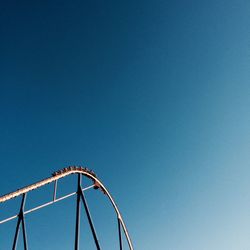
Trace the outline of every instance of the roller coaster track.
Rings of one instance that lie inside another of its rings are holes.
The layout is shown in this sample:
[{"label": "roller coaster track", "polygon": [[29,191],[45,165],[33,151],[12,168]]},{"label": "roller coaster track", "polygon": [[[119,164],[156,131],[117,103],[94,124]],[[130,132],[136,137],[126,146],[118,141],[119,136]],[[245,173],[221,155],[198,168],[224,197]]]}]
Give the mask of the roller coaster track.
[{"label": "roller coaster track", "polygon": [[[129,249],[134,250],[128,231],[118,207],[110,193],[94,172],[86,168],[79,166],[71,166],[55,172],[54,172],[51,177],[44,179],[40,181],[7,194],[0,197],[0,204],[12,199],[22,195],[22,199],[19,213],[15,215],[0,221],[0,225],[11,220],[17,219],[17,222],[15,234],[13,242],[12,250],[16,249],[20,229],[20,225],[22,225],[24,248],[26,250],[28,250],[28,246],[25,222],[25,215],[47,206],[51,205],[57,202],[70,197],[77,194],[76,214],[75,237],[75,250],[79,250],[80,226],[80,204],[81,200],[82,200],[96,247],[98,250],[101,249],[100,245],[90,213],[88,206],[87,201],[83,192],[92,188],[101,190],[107,196],[111,203],[116,213],[117,217],[118,227],[119,249],[122,250],[123,248],[122,235],[121,229],[122,227]],[[31,191],[39,188],[50,183],[54,183],[53,199],[48,202],[25,211],[25,205],[26,197],[27,193]],[[57,195],[57,181],[72,174],[78,175],[77,191],[58,198]],[[82,176],[85,176],[93,181],[93,185],[89,186],[83,189],[81,185]]]}]

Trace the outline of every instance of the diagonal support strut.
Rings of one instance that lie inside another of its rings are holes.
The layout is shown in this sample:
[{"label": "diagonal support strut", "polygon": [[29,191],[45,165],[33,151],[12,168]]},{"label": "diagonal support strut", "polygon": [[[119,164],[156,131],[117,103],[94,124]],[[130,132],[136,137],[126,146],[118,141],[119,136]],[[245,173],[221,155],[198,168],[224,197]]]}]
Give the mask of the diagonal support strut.
[{"label": "diagonal support strut", "polygon": [[119,244],[120,250],[124,249],[123,248],[122,239],[121,230],[121,226],[119,217],[117,217],[118,225],[119,240]]},{"label": "diagonal support strut", "polygon": [[88,220],[92,233],[96,246],[97,250],[101,250],[97,236],[94,226],[91,216],[88,206],[86,199],[82,190],[81,188],[80,191],[80,195],[82,199],[84,206],[85,210]]},{"label": "diagonal support strut", "polygon": [[20,229],[20,224],[22,223],[23,240],[24,244],[24,249],[27,250],[28,250],[27,237],[26,232],[25,221],[24,212],[24,208],[26,200],[26,193],[24,193],[22,199],[20,210],[18,217],[18,221],[17,222],[15,234],[13,243],[12,250],[16,250],[17,243]]},{"label": "diagonal support strut", "polygon": [[81,206],[80,199],[81,199],[80,194],[81,187],[82,175],[80,174],[78,174],[78,180],[77,189],[77,193],[76,210],[76,217],[75,234],[75,250],[79,250],[79,246],[80,232],[80,210]]}]

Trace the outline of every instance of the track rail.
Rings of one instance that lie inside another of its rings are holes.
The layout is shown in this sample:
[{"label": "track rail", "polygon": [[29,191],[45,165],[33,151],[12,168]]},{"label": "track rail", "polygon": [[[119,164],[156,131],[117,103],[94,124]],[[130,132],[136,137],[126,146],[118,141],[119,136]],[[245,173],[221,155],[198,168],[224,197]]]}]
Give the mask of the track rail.
[{"label": "track rail", "polygon": [[[31,191],[39,188],[43,186],[54,182],[56,189],[57,180],[73,174],[83,175],[90,179],[95,183],[86,189],[88,189],[92,187],[96,189],[100,189],[109,199],[117,215],[118,222],[120,222],[127,240],[130,250],[134,249],[126,226],[118,207],[113,198],[108,190],[100,180],[95,174],[94,172],[86,168],[82,167],[71,166],[55,172],[54,172],[51,177],[44,179],[33,184],[29,185],[10,193],[4,195],[0,197],[0,203],[2,203],[19,196],[24,195]],[[34,211],[47,205],[53,204],[53,203],[73,195],[77,193],[75,192],[66,196],[61,198],[55,199],[55,195],[53,201],[47,203],[36,208],[32,209],[29,211],[24,212],[24,214]],[[1,222],[5,222],[15,218],[19,216],[17,215],[9,218]],[[81,190],[84,191],[85,189]]]}]

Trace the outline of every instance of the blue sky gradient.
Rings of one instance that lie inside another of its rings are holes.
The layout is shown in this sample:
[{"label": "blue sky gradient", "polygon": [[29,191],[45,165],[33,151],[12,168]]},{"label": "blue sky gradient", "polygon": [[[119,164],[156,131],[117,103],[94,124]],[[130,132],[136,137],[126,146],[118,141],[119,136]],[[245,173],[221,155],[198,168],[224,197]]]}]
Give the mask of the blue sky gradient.
[{"label": "blue sky gradient", "polygon": [[[0,139],[0,162],[1,166],[0,191],[3,194],[46,177],[56,170],[69,165],[84,165],[94,170],[107,186],[116,199],[123,214],[136,249],[151,250],[250,250],[250,167],[249,149],[250,145],[250,63],[249,2],[244,0],[216,1],[128,1],[123,2],[115,1],[74,1],[2,2],[0,9]],[[54,231],[64,243],[65,249],[72,249],[71,234],[65,233],[65,228],[73,227],[75,208],[72,200],[55,207],[46,209],[27,218],[27,229],[33,232],[28,241],[33,249],[63,249],[60,245],[45,246],[52,238],[49,227],[58,226]],[[103,195],[91,191],[88,195],[103,245],[108,249],[118,249],[112,234],[116,229],[111,207]],[[7,249],[8,239],[2,235],[11,235],[11,223],[4,228],[0,226],[0,249]],[[89,242],[90,236],[82,232],[82,242]],[[47,236],[48,241],[40,239],[42,233]],[[58,222],[49,225],[51,219]],[[45,200],[45,192],[40,195]],[[67,180],[72,186],[73,180]],[[66,220],[60,221],[60,216]],[[43,221],[47,218],[48,224]]]}]

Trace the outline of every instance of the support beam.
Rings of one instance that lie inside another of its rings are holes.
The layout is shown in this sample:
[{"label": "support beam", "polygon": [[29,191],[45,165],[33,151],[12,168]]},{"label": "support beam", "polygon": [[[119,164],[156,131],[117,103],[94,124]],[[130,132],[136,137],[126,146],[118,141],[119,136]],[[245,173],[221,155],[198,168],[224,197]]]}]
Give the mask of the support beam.
[{"label": "support beam", "polygon": [[22,226],[23,238],[24,246],[24,250],[28,250],[27,236],[26,232],[25,219],[23,214],[22,216]]},{"label": "support beam", "polygon": [[16,250],[20,228],[20,224],[22,223],[23,239],[24,245],[24,249],[27,250],[28,250],[27,238],[26,233],[25,223],[24,214],[24,208],[26,200],[26,193],[24,193],[22,199],[20,210],[18,217],[18,221],[17,222],[15,234],[13,243],[12,250]]},{"label": "support beam", "polygon": [[118,225],[119,240],[119,244],[120,250],[124,249],[123,248],[122,242],[121,227],[120,221],[119,217],[117,217]]},{"label": "support beam", "polygon": [[83,192],[81,188],[80,190],[80,194],[84,205],[85,211],[87,215],[88,220],[92,233],[96,246],[97,250],[101,250],[97,236],[92,220],[88,206],[88,205]]},{"label": "support beam", "polygon": [[58,180],[55,180],[54,183],[54,187],[53,198],[53,202],[57,199],[56,195],[57,197],[57,184]]},{"label": "support beam", "polygon": [[17,222],[15,234],[13,243],[12,250],[16,250],[16,247],[18,239],[19,234],[20,226],[21,219],[19,215],[18,217],[18,221]]},{"label": "support beam", "polygon": [[76,210],[76,217],[75,234],[75,250],[79,250],[79,246],[80,232],[80,206],[81,208],[80,199],[81,199],[80,194],[82,190],[81,191],[81,186],[82,174],[79,173],[78,175],[77,192]]}]

